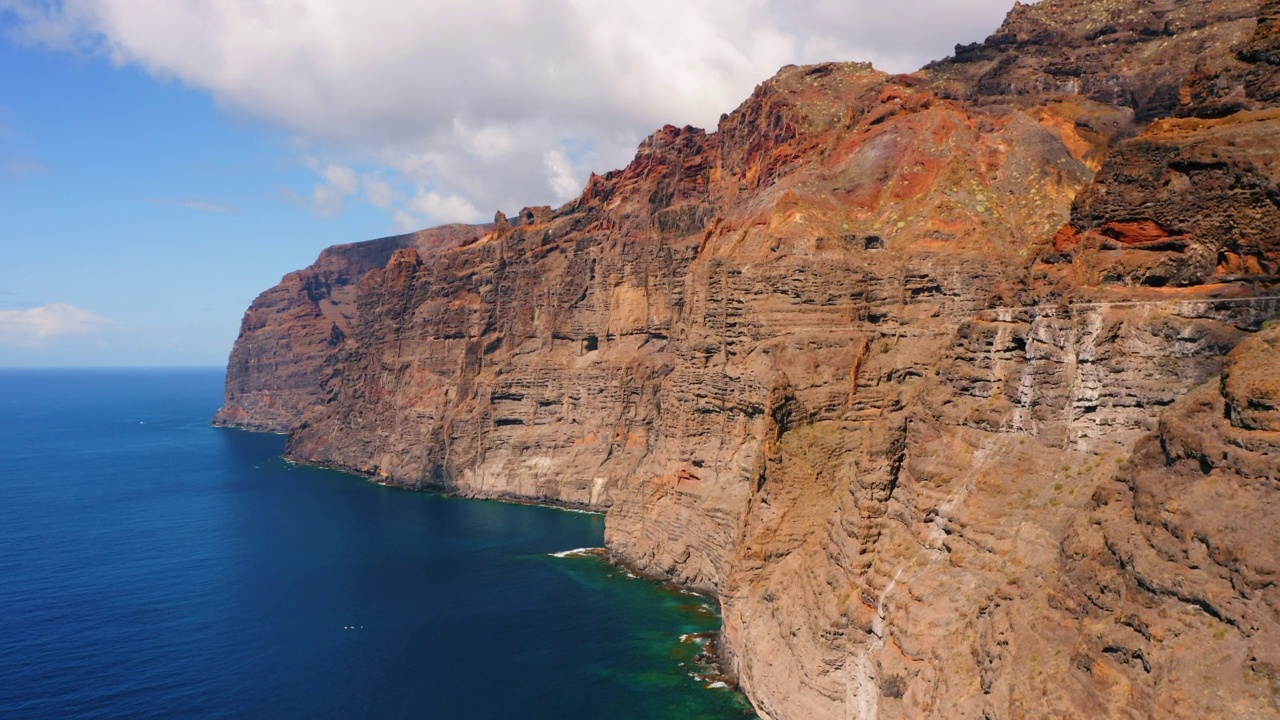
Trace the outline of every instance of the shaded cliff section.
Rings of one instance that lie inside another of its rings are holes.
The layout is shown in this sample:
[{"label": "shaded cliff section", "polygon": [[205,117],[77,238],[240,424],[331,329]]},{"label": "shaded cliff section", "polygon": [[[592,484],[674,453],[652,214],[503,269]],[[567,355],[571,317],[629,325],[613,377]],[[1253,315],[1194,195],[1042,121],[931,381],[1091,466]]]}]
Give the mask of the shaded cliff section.
[{"label": "shaded cliff section", "polygon": [[1280,116],[1277,112],[1277,1],[1048,0],[1015,7],[997,34],[913,75],[890,76],[858,63],[782,68],[712,132],[667,126],[643,142],[630,166],[592,179],[578,199],[558,209],[531,208],[439,243],[385,241],[313,299],[309,277],[336,277],[324,259],[264,294],[246,316],[220,419],[290,432],[290,457],[367,473],[385,483],[608,510],[606,543],[629,566],[720,597],[728,661],[763,718],[1280,717],[1275,508],[1280,470],[1275,431],[1276,319],[1280,314]]}]

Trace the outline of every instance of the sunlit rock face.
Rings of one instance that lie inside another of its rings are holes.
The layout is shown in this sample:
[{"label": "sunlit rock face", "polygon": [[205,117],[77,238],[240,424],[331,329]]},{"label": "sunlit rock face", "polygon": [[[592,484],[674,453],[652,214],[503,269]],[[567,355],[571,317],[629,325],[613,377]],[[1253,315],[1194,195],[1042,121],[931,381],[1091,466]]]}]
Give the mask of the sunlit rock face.
[{"label": "sunlit rock face", "polygon": [[359,280],[371,270],[383,267],[398,249],[413,247],[426,254],[446,251],[479,236],[486,228],[452,225],[400,236],[327,248],[313,265],[285,276],[280,284],[262,293],[247,311],[228,363],[225,403],[215,417],[214,424],[283,433],[295,428],[308,413],[326,401],[325,390],[338,356],[355,323]]},{"label": "sunlit rock face", "polygon": [[913,75],[891,77],[859,63],[782,68],[712,132],[667,126],[646,139],[628,167],[592,179],[578,199],[558,209],[530,208],[511,218],[332,249],[254,302],[233,353],[221,422],[290,432],[290,457],[364,472],[392,484],[608,510],[607,541],[615,556],[636,569],[718,595],[725,611],[724,652],[764,718],[1273,717],[1280,715],[1280,594],[1276,589],[1280,535],[1280,339],[1264,326],[1280,315],[1280,200],[1279,3],[1046,0],[1014,9],[997,34]]}]

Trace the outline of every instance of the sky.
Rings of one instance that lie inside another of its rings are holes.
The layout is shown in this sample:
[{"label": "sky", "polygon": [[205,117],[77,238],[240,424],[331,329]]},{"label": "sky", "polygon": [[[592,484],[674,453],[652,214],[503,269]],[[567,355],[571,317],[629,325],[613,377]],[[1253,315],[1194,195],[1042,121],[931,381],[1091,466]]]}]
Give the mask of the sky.
[{"label": "sky", "polygon": [[255,296],[332,245],[406,232],[448,222],[479,222],[532,205],[558,205],[578,195],[588,176],[626,165],[641,139],[666,123],[711,128],[781,66],[833,60],[868,60],[883,70],[906,73],[995,31],[1013,0],[453,0],[0,0],[0,366],[224,366],[244,311]]}]

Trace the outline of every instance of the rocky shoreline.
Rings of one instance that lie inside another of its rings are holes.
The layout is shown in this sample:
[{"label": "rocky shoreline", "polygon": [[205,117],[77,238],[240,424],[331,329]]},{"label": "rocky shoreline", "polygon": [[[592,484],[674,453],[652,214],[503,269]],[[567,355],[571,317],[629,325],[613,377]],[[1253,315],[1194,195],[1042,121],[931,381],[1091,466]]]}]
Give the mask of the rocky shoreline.
[{"label": "rocky shoreline", "polygon": [[[722,631],[707,631],[680,636],[680,643],[694,642],[702,648],[694,657],[690,675],[700,682],[710,683],[709,690],[718,687],[732,691],[739,691],[739,683],[731,671],[731,667],[725,660]],[[285,462],[351,474],[373,484],[413,492],[428,492],[461,499],[487,501],[589,514],[602,515],[606,513],[576,505],[551,503],[516,497],[478,497],[461,495],[450,491],[448,487],[410,486],[395,482],[385,477],[363,474],[339,467],[326,466],[286,457]],[[559,557],[592,555],[624,572],[631,577],[654,583],[672,591],[719,603],[718,598],[693,591],[674,582],[669,578],[646,572],[641,568],[629,565],[625,558],[602,548],[582,548],[555,554]],[[253,432],[264,431],[218,423],[218,427]]]}]

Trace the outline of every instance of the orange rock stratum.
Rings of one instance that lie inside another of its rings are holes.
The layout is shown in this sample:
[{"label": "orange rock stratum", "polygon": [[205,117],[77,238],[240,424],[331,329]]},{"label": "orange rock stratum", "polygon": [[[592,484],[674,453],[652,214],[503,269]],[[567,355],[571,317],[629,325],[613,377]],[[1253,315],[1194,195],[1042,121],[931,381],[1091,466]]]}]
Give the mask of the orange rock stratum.
[{"label": "orange rock stratum", "polygon": [[889,76],[861,63],[782,68],[711,132],[666,126],[645,140],[627,168],[592,178],[577,201],[480,226],[453,226],[326,250],[317,262],[259,296],[247,313],[230,362],[221,423],[290,432],[290,457],[370,474],[387,483],[607,510],[607,544],[617,561],[721,599],[724,659],[764,718],[1280,718],[1280,326],[1280,163],[1280,0],[1046,0],[1013,9],[998,33],[912,75]]}]

